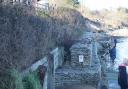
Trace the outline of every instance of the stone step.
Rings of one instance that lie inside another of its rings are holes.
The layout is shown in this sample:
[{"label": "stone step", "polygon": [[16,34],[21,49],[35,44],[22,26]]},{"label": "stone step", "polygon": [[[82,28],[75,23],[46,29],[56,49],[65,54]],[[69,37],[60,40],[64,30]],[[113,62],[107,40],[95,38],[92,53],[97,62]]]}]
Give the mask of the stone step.
[{"label": "stone step", "polygon": [[96,88],[89,85],[71,85],[69,86],[63,86],[57,87],[54,89],[96,89]]}]

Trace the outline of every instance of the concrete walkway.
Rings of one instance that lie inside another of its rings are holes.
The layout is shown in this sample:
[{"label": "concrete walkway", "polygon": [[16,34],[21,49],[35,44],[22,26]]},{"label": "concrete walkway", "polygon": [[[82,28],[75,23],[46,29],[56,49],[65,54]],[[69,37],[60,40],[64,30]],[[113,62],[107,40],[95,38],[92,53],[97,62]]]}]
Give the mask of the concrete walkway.
[{"label": "concrete walkway", "polygon": [[[110,68],[110,65],[107,71],[107,76],[109,87],[109,89],[120,89],[120,86],[118,84],[118,72],[116,67],[118,66],[114,67],[116,66],[111,66]],[[116,63],[115,65],[117,65]]]},{"label": "concrete walkway", "polygon": [[109,86],[109,89],[120,89],[120,86],[118,84],[118,76],[117,72],[109,72],[111,73],[107,73],[108,82]]},{"label": "concrete walkway", "polygon": [[120,89],[119,85],[118,84],[118,67],[122,62],[124,58],[128,58],[127,51],[128,53],[128,38],[119,38],[121,39],[117,39],[117,48],[116,46],[117,55],[116,53],[117,56],[115,60],[115,65],[113,66],[110,65],[110,63],[106,63],[109,64],[109,69],[107,75],[109,85],[109,89]]}]

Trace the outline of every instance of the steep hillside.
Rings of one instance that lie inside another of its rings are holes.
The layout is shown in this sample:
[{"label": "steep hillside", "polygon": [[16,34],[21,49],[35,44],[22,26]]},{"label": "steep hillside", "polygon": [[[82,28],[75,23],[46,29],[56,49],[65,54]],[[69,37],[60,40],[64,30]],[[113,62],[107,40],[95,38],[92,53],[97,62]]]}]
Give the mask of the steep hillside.
[{"label": "steep hillside", "polygon": [[[98,24],[88,19],[83,17],[80,12],[79,12],[75,9],[74,9],[63,7],[56,8],[49,13],[49,12],[44,13],[44,11],[39,11],[35,10],[35,8],[24,6],[26,5],[18,5],[20,4],[12,6],[13,5],[4,6],[0,5],[0,44],[1,42],[0,49],[0,89],[14,89],[15,86],[10,85],[14,82],[10,81],[10,76],[13,80],[19,76],[15,76],[15,73],[17,74],[18,73],[14,71],[13,77],[9,74],[8,70],[15,68],[19,71],[23,70],[28,67],[36,61],[47,55],[47,53],[57,46],[65,46],[65,50],[68,54],[70,46],[75,42],[75,40],[79,38],[83,31],[90,30],[89,28],[88,30],[88,22],[95,24],[93,25]],[[20,85],[22,84],[17,83]]]},{"label": "steep hillside", "polygon": [[1,72],[6,69],[12,67],[18,68],[19,69],[23,69],[30,65],[37,60],[38,60],[48,53],[48,51],[59,45],[63,45],[67,44],[71,45],[73,40],[79,37],[79,36],[82,32],[83,29],[85,29],[86,25],[85,23],[86,19],[84,19],[80,13],[72,9],[63,9],[61,8],[53,12],[55,13],[49,16],[43,17],[35,15],[34,9],[29,8],[21,5],[16,5],[18,6],[1,6],[0,9],[0,43],[1,41],[0,50],[1,54],[0,55],[0,66],[2,66],[0,69]]}]

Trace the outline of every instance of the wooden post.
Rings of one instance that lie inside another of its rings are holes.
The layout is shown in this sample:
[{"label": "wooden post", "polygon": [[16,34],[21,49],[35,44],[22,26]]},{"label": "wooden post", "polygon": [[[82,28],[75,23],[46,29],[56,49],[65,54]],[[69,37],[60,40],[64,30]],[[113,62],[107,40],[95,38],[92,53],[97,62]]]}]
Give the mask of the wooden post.
[{"label": "wooden post", "polygon": [[48,56],[48,76],[47,85],[47,89],[55,89],[54,82],[54,59],[53,55],[49,53]]},{"label": "wooden post", "polygon": [[46,66],[40,65],[38,68],[38,74],[41,81],[40,80],[42,87],[44,84],[44,82],[47,70]]}]

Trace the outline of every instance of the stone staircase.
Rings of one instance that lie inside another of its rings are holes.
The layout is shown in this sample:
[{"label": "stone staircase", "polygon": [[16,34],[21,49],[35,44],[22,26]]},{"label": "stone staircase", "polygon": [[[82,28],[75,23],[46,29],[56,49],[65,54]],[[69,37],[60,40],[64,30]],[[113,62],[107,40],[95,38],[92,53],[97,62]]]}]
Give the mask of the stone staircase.
[{"label": "stone staircase", "polygon": [[[71,62],[66,62],[64,66],[55,70],[55,84],[56,88],[54,89],[97,89],[99,87],[101,74],[101,67],[100,62],[97,56],[97,43],[93,38],[93,33],[85,33],[77,43],[73,44],[71,48],[70,47],[71,57]],[[82,55],[84,61],[81,63],[79,59],[80,59],[79,56]]]}]

